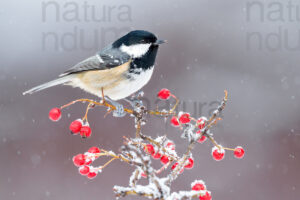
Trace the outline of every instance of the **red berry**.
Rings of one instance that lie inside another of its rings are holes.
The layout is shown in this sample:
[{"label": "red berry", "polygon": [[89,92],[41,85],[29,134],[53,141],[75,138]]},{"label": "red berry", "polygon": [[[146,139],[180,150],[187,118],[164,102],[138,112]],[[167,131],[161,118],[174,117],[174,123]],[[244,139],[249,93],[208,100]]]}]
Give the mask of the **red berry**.
[{"label": "red berry", "polygon": [[212,154],[213,158],[217,161],[219,161],[223,159],[225,155],[225,150],[223,148],[219,149],[219,148],[215,146],[215,147],[212,148]]},{"label": "red berry", "polygon": [[91,159],[86,159],[85,165],[90,165],[91,164],[93,160]]},{"label": "red berry", "polygon": [[90,169],[88,166],[83,166],[79,167],[79,173],[82,175],[87,175],[89,173]]},{"label": "red berry", "polygon": [[205,142],[207,138],[206,137],[205,135],[201,135],[203,136],[197,141],[200,143],[201,143]]},{"label": "red berry", "polygon": [[143,171],[141,174],[142,177],[147,178],[147,176]]},{"label": "red berry", "polygon": [[197,121],[198,127],[199,129],[203,129],[205,126],[206,118],[202,117],[200,117]]},{"label": "red berry", "polygon": [[176,163],[172,165],[171,169],[174,170],[178,164],[177,161]]},{"label": "red berry", "polygon": [[170,121],[171,124],[175,127],[181,126],[180,125],[178,118],[175,116],[173,116]]},{"label": "red berry", "polygon": [[210,192],[206,191],[206,192],[202,197],[200,194],[199,199],[200,200],[211,200],[212,199],[211,196]]},{"label": "red berry", "polygon": [[87,151],[90,153],[95,153],[93,154],[99,153],[102,151],[97,147],[92,147]]},{"label": "red berry", "polygon": [[95,178],[97,175],[97,173],[95,172],[89,172],[87,175],[88,178],[91,179]]},{"label": "red berry", "polygon": [[158,152],[153,154],[152,153],[152,157],[155,159],[160,159],[161,158],[161,154]]},{"label": "red berry", "polygon": [[86,156],[83,154],[77,154],[77,155],[73,157],[73,161],[74,165],[78,167],[84,165],[86,161]]},{"label": "red berry", "polygon": [[188,161],[189,163],[185,165],[185,168],[189,169],[193,168],[194,164],[194,160],[191,158],[189,158]]},{"label": "red berry", "polygon": [[165,100],[169,98],[171,94],[171,92],[167,89],[161,89],[158,94],[158,96],[157,94],[158,98]]},{"label": "red berry", "polygon": [[83,126],[82,126],[80,130],[80,135],[84,138],[90,137],[91,135],[91,128],[87,125]]},{"label": "red berry", "polygon": [[154,148],[152,144],[147,144],[144,148],[145,152],[152,155],[152,154],[156,153],[155,152]]},{"label": "red berry", "polygon": [[[173,170],[176,168],[179,163],[177,162],[170,168]],[[184,169],[183,167],[179,173],[181,173],[185,170]]]},{"label": "red berry", "polygon": [[235,157],[240,159],[244,157],[244,153],[245,153],[243,148],[241,146],[237,146],[239,147],[236,147],[234,151],[234,155]]},{"label": "red berry", "polygon": [[70,130],[73,134],[79,133],[82,127],[82,123],[80,119],[74,121],[70,124],[69,128]]},{"label": "red berry", "polygon": [[179,116],[179,121],[183,124],[189,123],[190,121],[190,114],[188,113],[184,113]]},{"label": "red berry", "polygon": [[173,142],[169,142],[166,144],[166,148],[170,149],[171,150],[175,150],[175,144]]},{"label": "red berry", "polygon": [[161,158],[161,160],[160,160],[162,164],[167,164],[169,161],[169,157],[165,155],[164,154]]},{"label": "red berry", "polygon": [[[205,135],[202,135],[202,137],[198,139],[198,142],[201,143],[205,142],[207,138]],[[199,130],[195,133],[197,134],[201,134],[201,130]]]},{"label": "red berry", "polygon": [[52,108],[49,112],[49,119],[53,121],[58,121],[61,117],[61,110],[58,108]]},{"label": "red berry", "polygon": [[196,181],[192,183],[192,190],[196,191],[205,190],[206,190],[206,187],[204,182],[200,180],[201,181]]}]

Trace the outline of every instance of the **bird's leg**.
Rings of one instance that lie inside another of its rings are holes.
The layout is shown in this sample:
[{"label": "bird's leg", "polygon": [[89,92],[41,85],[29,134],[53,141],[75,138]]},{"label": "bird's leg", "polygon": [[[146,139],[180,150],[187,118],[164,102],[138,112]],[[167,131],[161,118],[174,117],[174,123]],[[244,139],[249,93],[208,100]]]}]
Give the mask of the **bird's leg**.
[{"label": "bird's leg", "polygon": [[125,113],[123,105],[113,100],[108,97],[107,96],[105,100],[109,101],[113,106],[115,106],[116,109],[113,111],[113,116],[116,117],[124,117],[126,115],[126,111]]},{"label": "bird's leg", "polygon": [[[116,117],[124,117],[126,115],[126,111],[125,113],[124,109],[123,105],[122,105],[115,101],[104,95],[104,90],[102,86],[101,90],[102,96],[102,102],[105,103],[106,101],[106,100],[110,102],[113,106],[115,106],[116,109],[113,112],[113,116]],[[109,110],[108,114],[110,112]]]}]

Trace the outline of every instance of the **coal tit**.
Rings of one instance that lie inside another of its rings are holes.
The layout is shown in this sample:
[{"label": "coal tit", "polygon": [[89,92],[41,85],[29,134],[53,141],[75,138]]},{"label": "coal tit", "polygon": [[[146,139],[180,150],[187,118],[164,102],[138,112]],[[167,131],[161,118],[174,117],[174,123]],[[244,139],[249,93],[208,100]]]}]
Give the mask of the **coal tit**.
[{"label": "coal tit", "polygon": [[35,87],[23,93],[23,95],[30,94],[54,86],[62,84],[80,88],[88,92],[97,96],[102,97],[102,88],[105,96],[113,101],[123,99],[140,90],[151,78],[154,68],[155,61],[159,45],[165,42],[165,40],[158,40],[154,34],[143,30],[136,30],[130,32],[109,45],[101,51],[77,64],[73,67],[61,74],[59,78],[41,85]]}]

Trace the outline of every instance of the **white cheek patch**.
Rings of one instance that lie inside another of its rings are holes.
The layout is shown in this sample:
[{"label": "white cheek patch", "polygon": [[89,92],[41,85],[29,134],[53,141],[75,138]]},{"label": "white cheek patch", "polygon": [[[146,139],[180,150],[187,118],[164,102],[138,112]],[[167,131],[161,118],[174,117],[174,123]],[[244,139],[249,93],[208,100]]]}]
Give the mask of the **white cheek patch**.
[{"label": "white cheek patch", "polygon": [[120,48],[120,50],[128,54],[134,58],[138,58],[142,56],[147,53],[147,50],[148,52],[150,46],[152,45],[150,44],[139,44],[128,46],[127,46],[123,44]]}]

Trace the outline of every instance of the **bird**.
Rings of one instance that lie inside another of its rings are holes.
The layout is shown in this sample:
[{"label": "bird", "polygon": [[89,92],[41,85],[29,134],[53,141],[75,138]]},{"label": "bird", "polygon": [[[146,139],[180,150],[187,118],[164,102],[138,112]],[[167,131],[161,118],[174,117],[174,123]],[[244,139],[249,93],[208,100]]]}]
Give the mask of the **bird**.
[{"label": "bird", "polygon": [[113,112],[114,116],[121,117],[125,115],[123,106],[116,101],[124,99],[137,92],[147,84],[151,78],[153,73],[156,58],[159,46],[167,41],[158,39],[156,35],[148,31],[142,30],[134,30],[121,37],[92,56],[78,63],[63,73],[56,79],[32,88],[24,92],[23,95],[30,94],[58,85],[67,85],[79,88],[85,91],[101,98],[103,92],[105,96],[117,109]]}]

